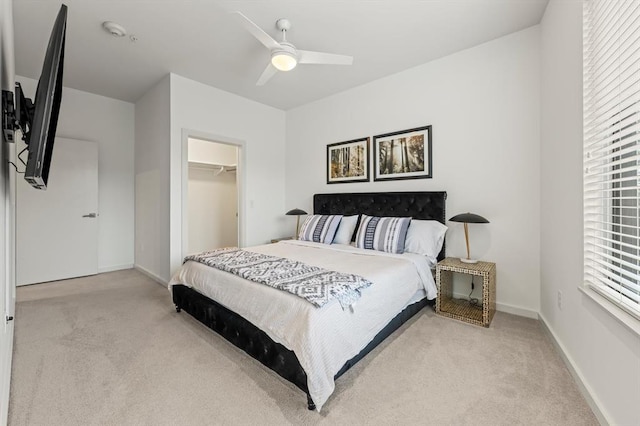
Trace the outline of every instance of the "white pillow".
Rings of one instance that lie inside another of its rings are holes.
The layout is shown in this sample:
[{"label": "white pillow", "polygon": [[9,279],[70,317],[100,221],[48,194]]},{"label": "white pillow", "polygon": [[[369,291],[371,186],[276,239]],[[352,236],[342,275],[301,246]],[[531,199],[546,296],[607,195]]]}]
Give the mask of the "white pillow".
[{"label": "white pillow", "polygon": [[357,225],[358,215],[351,216],[343,216],[336,233],[333,242],[335,244],[350,244],[352,239],[353,234]]},{"label": "white pillow", "polygon": [[439,252],[441,251],[444,241],[445,234],[448,228],[443,224],[434,220],[417,220],[412,220],[407,233],[405,244],[405,252],[416,253],[427,257],[431,267],[435,266]]}]

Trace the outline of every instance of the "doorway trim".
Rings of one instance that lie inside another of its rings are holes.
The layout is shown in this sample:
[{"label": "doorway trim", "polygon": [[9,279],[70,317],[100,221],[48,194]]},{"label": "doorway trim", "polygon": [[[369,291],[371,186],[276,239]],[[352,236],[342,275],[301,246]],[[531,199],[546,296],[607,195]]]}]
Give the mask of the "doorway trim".
[{"label": "doorway trim", "polygon": [[191,129],[182,128],[181,159],[181,210],[182,214],[181,233],[181,259],[184,259],[188,251],[188,142],[189,138],[197,139],[209,142],[231,145],[238,149],[238,162],[236,170],[238,203],[237,207],[238,215],[238,234],[237,238],[239,247],[245,247],[245,190],[246,174],[244,165],[246,162],[246,142],[242,140],[222,135],[218,135]]}]

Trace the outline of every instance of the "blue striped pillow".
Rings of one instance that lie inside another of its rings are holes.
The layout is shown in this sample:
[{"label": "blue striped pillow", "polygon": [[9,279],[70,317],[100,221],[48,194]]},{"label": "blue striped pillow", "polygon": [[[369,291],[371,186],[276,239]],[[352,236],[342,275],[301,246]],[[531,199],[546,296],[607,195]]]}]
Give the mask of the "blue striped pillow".
[{"label": "blue striped pillow", "polygon": [[327,244],[331,244],[333,240],[339,224],[342,218],[342,215],[309,215],[301,226],[298,236],[299,240],[318,242]]},{"label": "blue striped pillow", "polygon": [[411,221],[411,217],[379,217],[363,215],[361,221],[356,238],[356,247],[360,248],[369,249],[392,253],[403,253],[405,244],[406,235]]}]

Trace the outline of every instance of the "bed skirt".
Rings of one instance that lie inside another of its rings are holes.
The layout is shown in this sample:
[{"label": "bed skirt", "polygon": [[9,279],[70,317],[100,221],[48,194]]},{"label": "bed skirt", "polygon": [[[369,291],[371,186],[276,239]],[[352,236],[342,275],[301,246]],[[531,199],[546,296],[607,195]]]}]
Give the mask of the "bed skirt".
[{"label": "bed skirt", "polygon": [[[264,365],[295,385],[307,394],[307,403],[310,410],[315,409],[315,405],[309,395],[307,385],[307,376],[293,351],[274,341],[263,331],[241,316],[189,287],[182,285],[173,285],[172,289],[173,301],[177,312],[183,310]],[[435,299],[430,301],[425,298],[408,306],[388,323],[360,353],[346,362],[336,375],[335,379],[341,376],[391,334],[427,305],[434,305]]]}]

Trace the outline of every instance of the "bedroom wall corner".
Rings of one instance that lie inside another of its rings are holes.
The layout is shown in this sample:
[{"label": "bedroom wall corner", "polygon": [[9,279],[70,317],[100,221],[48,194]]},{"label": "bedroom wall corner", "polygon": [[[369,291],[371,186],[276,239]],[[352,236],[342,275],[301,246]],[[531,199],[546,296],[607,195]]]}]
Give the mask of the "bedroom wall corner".
[{"label": "bedroom wall corner", "polygon": [[[470,210],[488,218],[491,224],[470,226],[472,256],[497,263],[498,276],[497,305],[500,310],[531,317],[539,311],[540,283],[539,265],[540,211],[540,149],[540,54],[539,27],[535,26],[288,111],[287,122],[286,204],[307,210],[312,208],[312,194],[332,192],[407,191],[447,191],[447,217]],[[423,126],[433,125],[433,179],[339,184],[326,185],[326,144]],[[465,254],[463,228],[448,221],[447,256],[459,256]]]},{"label": "bedroom wall corner", "polygon": [[166,284],[170,278],[169,261],[169,178],[170,126],[170,78],[168,74],[135,103],[135,140],[134,165],[135,175],[135,267],[159,282]]},{"label": "bedroom wall corner", "polygon": [[[541,307],[540,316],[562,353],[592,409],[602,423],[625,425],[640,424],[640,413],[636,408],[640,393],[640,337],[612,316],[579,289],[583,282],[583,221],[582,142],[583,138],[582,95],[582,2],[570,0],[550,0],[541,23],[542,70],[541,99],[541,244],[540,249],[541,289],[540,293]],[[560,291],[562,295],[561,309],[556,300]]]},{"label": "bedroom wall corner", "polygon": [[[98,174],[99,186],[98,256],[98,272],[131,268],[134,261],[134,178],[135,106],[131,103],[75,89],[64,87],[56,134],[57,137],[81,140],[94,141],[98,144],[99,154]],[[37,80],[20,76],[16,79],[21,83],[26,95],[31,98],[35,97]]]},{"label": "bedroom wall corner", "polygon": [[170,77],[171,103],[170,174],[170,267],[172,272],[177,271],[182,262],[182,140],[184,131],[192,131],[218,137],[224,141],[236,141],[243,145],[242,152],[244,169],[241,173],[243,192],[239,203],[244,214],[244,228],[240,232],[244,237],[244,246],[268,243],[271,238],[286,235],[289,223],[285,214],[285,112],[236,95],[171,73]]}]

